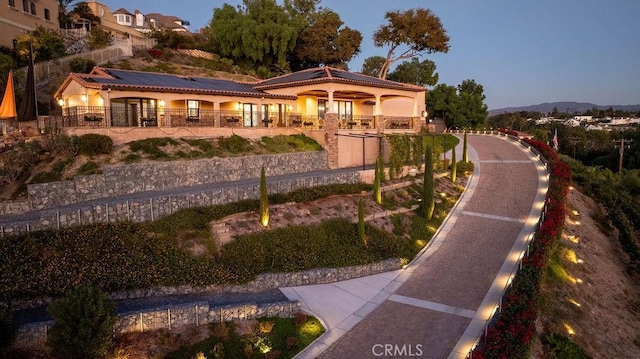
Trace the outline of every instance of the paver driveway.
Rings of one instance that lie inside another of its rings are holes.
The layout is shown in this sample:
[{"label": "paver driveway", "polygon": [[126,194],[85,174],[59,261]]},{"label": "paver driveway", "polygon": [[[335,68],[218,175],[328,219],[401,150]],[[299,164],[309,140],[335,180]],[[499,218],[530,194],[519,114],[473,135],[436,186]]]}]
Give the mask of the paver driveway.
[{"label": "paver driveway", "polygon": [[[463,358],[481,333],[485,322],[495,307],[539,216],[548,184],[545,169],[531,153],[519,145],[502,137],[486,135],[468,135],[470,158],[475,164],[476,169],[465,193],[428,247],[407,269],[387,275],[310,288],[282,288],[288,297],[301,300],[302,304],[325,320],[329,329],[326,335],[298,356],[302,358],[445,358]],[[350,313],[341,317],[334,314],[342,310]]]}]

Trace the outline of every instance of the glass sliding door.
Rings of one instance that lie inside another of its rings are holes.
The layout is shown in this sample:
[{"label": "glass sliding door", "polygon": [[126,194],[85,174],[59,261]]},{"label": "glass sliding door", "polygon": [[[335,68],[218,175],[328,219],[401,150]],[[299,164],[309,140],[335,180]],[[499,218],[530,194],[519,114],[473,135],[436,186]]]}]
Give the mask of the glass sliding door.
[{"label": "glass sliding door", "polygon": [[258,106],[255,104],[250,104],[246,103],[244,104],[243,105],[243,123],[244,127],[254,127],[258,126]]}]

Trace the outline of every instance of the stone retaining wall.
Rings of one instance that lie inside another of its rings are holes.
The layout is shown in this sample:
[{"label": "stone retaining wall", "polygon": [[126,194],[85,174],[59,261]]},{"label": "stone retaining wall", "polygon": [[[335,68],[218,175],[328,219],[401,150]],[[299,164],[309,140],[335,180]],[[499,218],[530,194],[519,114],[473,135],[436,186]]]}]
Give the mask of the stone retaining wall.
[{"label": "stone retaining wall", "polygon": [[[184,208],[198,207],[224,204],[247,199],[258,199],[260,194],[259,183],[250,185],[218,189],[211,191],[199,191],[170,196],[145,197],[141,193],[140,198],[130,200],[104,199],[104,204],[96,204],[81,206],[76,209],[54,209],[41,211],[39,219],[9,223],[0,225],[0,238],[9,235],[15,235],[35,230],[56,229],[76,225],[102,223],[121,221],[141,222],[157,220]],[[302,177],[277,181],[268,181],[267,185],[269,194],[287,193],[300,188],[342,183],[356,183],[360,181],[358,171]],[[62,182],[52,183],[54,187]]]},{"label": "stone retaining wall", "polygon": [[[309,172],[327,169],[327,153],[322,151],[276,154],[240,157],[160,162],[155,162],[107,166],[101,174],[76,176],[73,180],[28,185],[27,189],[29,201],[30,210],[48,209],[76,203],[128,194],[150,191],[217,183],[231,182],[251,178],[259,178],[262,166],[264,166],[267,177],[295,173]],[[0,203],[0,214],[17,214],[15,206],[11,207],[9,203]]]},{"label": "stone retaining wall", "polygon": [[[260,304],[250,303],[215,307],[206,302],[195,304],[173,306],[143,311],[138,311],[119,315],[113,330],[115,334],[139,331],[149,331],[161,329],[170,329],[186,325],[199,325],[245,319],[255,319],[263,317],[276,317],[291,318],[300,310],[300,304],[296,301],[281,302]],[[55,322],[47,321],[24,325],[19,328],[16,339],[13,344],[13,348],[45,348],[48,330]]]},{"label": "stone retaining wall", "polygon": [[[246,303],[236,305],[212,307],[206,302],[169,306],[121,314],[113,329],[115,333],[153,330],[184,325],[195,325],[240,319],[253,319],[263,317],[291,317],[301,308],[297,300],[264,304]],[[254,281],[241,285],[233,285],[194,287],[190,286],[170,287],[160,287],[115,293],[110,294],[109,298],[113,300],[195,293],[250,292],[259,292],[275,288],[304,285],[329,283],[396,270],[402,268],[401,259],[389,259],[377,263],[339,268],[320,268],[302,272],[288,273],[268,273],[259,275]],[[52,325],[52,321],[25,324],[20,326],[14,347],[43,347],[46,342],[47,329]],[[13,309],[29,308],[29,304],[43,304],[51,301],[47,298],[15,303]]]}]

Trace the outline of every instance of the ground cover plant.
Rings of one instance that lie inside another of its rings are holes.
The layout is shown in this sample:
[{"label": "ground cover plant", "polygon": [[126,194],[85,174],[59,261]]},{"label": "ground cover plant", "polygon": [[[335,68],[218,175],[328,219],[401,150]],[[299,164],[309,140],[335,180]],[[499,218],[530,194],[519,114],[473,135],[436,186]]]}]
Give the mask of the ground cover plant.
[{"label": "ground cover plant", "polygon": [[315,318],[299,312],[294,318],[265,318],[255,321],[239,323],[230,322],[226,323],[215,323],[210,325],[210,337],[193,345],[185,345],[166,356],[165,359],[199,358],[227,358],[231,359],[240,358],[277,358],[284,359],[291,358],[325,332],[320,322]]}]

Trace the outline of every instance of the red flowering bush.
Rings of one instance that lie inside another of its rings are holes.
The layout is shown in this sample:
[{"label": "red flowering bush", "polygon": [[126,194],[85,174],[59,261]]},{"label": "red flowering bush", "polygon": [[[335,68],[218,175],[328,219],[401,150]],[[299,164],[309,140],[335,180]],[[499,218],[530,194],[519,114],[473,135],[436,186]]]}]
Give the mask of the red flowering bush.
[{"label": "red flowering bush", "polygon": [[[566,198],[571,180],[571,170],[545,142],[529,139],[524,141],[534,147],[548,162],[551,167],[550,183],[545,204],[546,212],[530,246],[529,255],[523,258],[522,267],[515,277],[513,282],[503,297],[502,306],[496,322],[490,326],[484,335],[481,346],[473,351],[472,358],[528,358],[535,329],[534,323],[537,313],[541,277],[546,267],[549,248],[558,241],[563,229],[566,210]],[[501,129],[499,131],[512,135],[517,135],[516,131]]]}]

